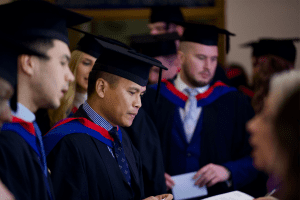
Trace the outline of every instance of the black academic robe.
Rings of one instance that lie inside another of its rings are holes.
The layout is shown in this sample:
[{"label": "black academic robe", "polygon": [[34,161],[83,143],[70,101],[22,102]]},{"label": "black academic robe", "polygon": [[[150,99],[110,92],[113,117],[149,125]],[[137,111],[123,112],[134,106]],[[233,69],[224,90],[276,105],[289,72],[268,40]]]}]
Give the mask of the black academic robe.
[{"label": "black academic robe", "polygon": [[164,169],[163,162],[162,153],[160,145],[160,140],[156,128],[147,113],[140,107],[138,114],[135,118],[132,125],[129,127],[124,127],[128,134],[132,142],[136,148],[139,152],[141,156],[143,168],[143,177],[145,189],[145,195],[146,197],[150,196],[154,196],[166,193],[166,187],[164,175]]},{"label": "black academic robe", "polygon": [[[74,133],[64,136],[55,146],[48,155],[47,158],[48,166],[51,172],[51,177],[53,182],[54,192],[57,200],[83,200],[87,199],[92,200],[116,200],[139,199],[144,198],[144,190],[142,172],[142,166],[139,154],[132,144],[125,130],[121,128],[122,134],[122,142],[124,150],[129,166],[131,173],[132,181],[131,188],[127,183],[115,159],[109,151],[107,145],[85,133],[81,133],[78,129],[78,133]],[[73,117],[83,117],[91,121],[81,106]],[[44,146],[47,146],[46,141]]]},{"label": "black academic robe", "polygon": [[[15,132],[11,131],[0,131],[0,179],[7,187],[10,190],[17,200],[46,200],[50,199],[47,193],[47,188],[45,184],[45,179],[41,167],[39,163],[39,159],[35,151],[25,141],[20,135]],[[51,185],[50,175],[48,174],[48,181],[51,193],[53,194],[52,183]]]},{"label": "black academic robe", "polygon": [[[202,117],[198,117],[202,122],[201,133],[193,133],[201,135],[199,144],[191,148],[195,153],[200,152],[200,156],[197,164],[199,169],[193,169],[196,171],[207,164],[211,163],[226,166],[231,172],[232,187],[228,187],[225,181],[207,189],[210,196],[234,190],[241,190],[254,195],[261,195],[265,192],[265,188],[260,188],[254,183],[258,173],[253,166],[250,156],[251,148],[248,141],[249,135],[245,128],[246,122],[253,117],[254,113],[248,99],[238,91],[232,91],[222,95],[212,102],[202,107]],[[171,141],[174,142],[174,130],[181,122],[175,120],[179,118],[179,105],[173,102],[180,101],[184,103],[178,96],[181,93],[174,86],[172,80],[168,82],[171,87],[173,92],[166,88],[166,84],[162,82],[161,93],[158,102],[155,102],[156,91],[155,86],[148,89],[142,100],[143,107],[154,123],[159,133],[165,166],[165,171],[171,175],[177,175],[172,173],[174,166],[171,159],[176,155],[172,154],[171,150],[174,145]],[[164,92],[174,95],[170,98],[167,98]],[[191,155],[186,155],[187,161]],[[176,137],[183,137],[177,135]]]}]

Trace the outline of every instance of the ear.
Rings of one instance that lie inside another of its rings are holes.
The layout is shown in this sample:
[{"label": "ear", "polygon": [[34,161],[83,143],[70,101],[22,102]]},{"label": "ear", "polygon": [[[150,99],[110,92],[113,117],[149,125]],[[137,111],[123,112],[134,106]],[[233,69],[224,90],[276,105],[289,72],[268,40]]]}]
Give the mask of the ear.
[{"label": "ear", "polygon": [[105,97],[105,93],[107,89],[108,85],[108,84],[103,78],[99,78],[96,82],[95,90],[97,94],[100,98],[104,98]]},{"label": "ear", "polygon": [[177,57],[179,65],[181,67],[185,60],[185,54],[181,51],[179,50],[177,54],[178,58]]},{"label": "ear", "polygon": [[184,27],[179,25],[177,25],[176,28],[176,30],[179,36],[182,37],[182,36],[184,32]]},{"label": "ear", "polygon": [[34,72],[34,68],[36,64],[37,60],[32,56],[24,54],[23,54],[18,57],[18,68],[19,72],[21,72],[27,75],[32,76],[33,76]]}]

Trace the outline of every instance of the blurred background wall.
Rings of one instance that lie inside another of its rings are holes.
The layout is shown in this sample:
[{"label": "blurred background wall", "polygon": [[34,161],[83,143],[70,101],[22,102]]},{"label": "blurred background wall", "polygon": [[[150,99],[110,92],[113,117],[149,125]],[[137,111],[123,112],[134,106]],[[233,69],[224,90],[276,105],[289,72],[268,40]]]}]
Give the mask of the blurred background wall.
[{"label": "blurred background wall", "polygon": [[[246,69],[248,76],[252,76],[251,65],[251,60],[250,56],[252,52],[251,48],[240,48],[240,44],[253,40],[257,40],[261,37],[276,37],[280,38],[285,37],[300,37],[300,0],[225,0],[225,9],[226,27],[237,35],[236,37],[232,37],[231,42],[231,50],[227,57],[227,63],[234,62],[240,63]],[[300,69],[300,42],[295,43],[297,50],[296,66]]]}]

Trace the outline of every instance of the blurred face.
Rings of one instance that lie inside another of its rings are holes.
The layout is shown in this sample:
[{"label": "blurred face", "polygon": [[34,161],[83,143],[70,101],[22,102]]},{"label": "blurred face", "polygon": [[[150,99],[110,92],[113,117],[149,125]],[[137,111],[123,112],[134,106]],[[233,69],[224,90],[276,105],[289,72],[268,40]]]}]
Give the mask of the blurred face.
[{"label": "blurred face", "polygon": [[11,120],[11,110],[9,106],[9,100],[12,96],[14,92],[14,91],[11,85],[5,80],[1,78],[0,79],[0,87],[1,85],[0,94],[0,129],[4,122],[10,122]]},{"label": "blurred face", "polygon": [[168,24],[170,25],[168,27],[166,22],[154,22],[156,23],[151,23],[147,25],[150,31],[151,36],[152,35],[156,35],[168,33],[172,33],[177,31],[176,29],[177,25],[172,23]]},{"label": "blurred face", "polygon": [[[159,56],[154,58],[158,60],[164,65],[164,66],[168,68],[168,70],[163,70],[162,73],[162,79],[171,79],[178,73],[179,69],[178,64],[177,55],[173,55],[169,56]],[[158,82],[159,74],[159,68],[154,66],[154,67],[151,68],[149,74],[149,80],[148,78],[149,84],[155,84]]]},{"label": "blurred face", "polygon": [[247,123],[247,129],[250,133],[250,143],[253,148],[252,152],[252,156],[254,160],[254,164],[257,169],[263,170],[267,172],[271,172],[274,164],[276,164],[276,158],[275,153],[276,141],[272,133],[274,133],[274,128],[275,112],[272,105],[273,103],[271,98],[267,97],[265,104],[264,109],[251,120]]},{"label": "blurred face", "polygon": [[40,108],[48,108],[55,109],[60,106],[60,100],[67,91],[68,90],[69,82],[74,81],[74,77],[70,70],[69,66],[70,55],[70,51],[66,43],[55,39],[54,42],[54,47],[50,48],[47,53],[50,59],[46,60],[37,58],[37,63],[39,66],[37,70],[33,84],[37,86],[35,93],[37,95],[35,99],[37,100]]},{"label": "blurred face", "polygon": [[106,103],[104,107],[105,111],[105,115],[108,121],[114,126],[118,125],[127,127],[131,126],[131,125],[141,106],[141,97],[144,93],[146,89],[146,86],[141,86],[129,80],[121,77],[116,87],[116,88],[107,87],[104,98]]},{"label": "blurred face", "polygon": [[92,69],[94,64],[95,64],[96,58],[90,55],[83,53],[83,54],[82,58],[77,67],[76,76],[77,92],[85,93],[87,92],[88,84],[88,78],[89,74]]},{"label": "blurred face", "polygon": [[214,76],[217,65],[218,59],[218,46],[209,46],[197,43],[191,42],[183,42],[184,48],[182,52],[180,57],[181,63],[181,67],[182,69],[180,73],[182,78],[184,82],[193,87],[201,87],[206,85],[210,83]]}]

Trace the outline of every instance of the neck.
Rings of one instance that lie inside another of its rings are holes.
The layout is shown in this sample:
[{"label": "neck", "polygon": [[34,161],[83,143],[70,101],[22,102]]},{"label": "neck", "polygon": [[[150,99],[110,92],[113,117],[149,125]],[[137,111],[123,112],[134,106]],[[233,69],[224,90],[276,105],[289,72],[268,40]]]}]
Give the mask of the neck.
[{"label": "neck", "polygon": [[18,84],[18,102],[25,106],[27,108],[33,113],[35,113],[38,109],[38,105],[35,103],[34,96],[31,90],[26,87],[26,84]]},{"label": "neck", "polygon": [[116,127],[117,125],[111,122],[111,121],[106,115],[104,111],[105,109],[102,108],[103,104],[104,103],[100,102],[98,98],[93,96],[94,95],[90,96],[87,100],[87,102],[90,106],[96,113],[102,117],[113,126]]}]

